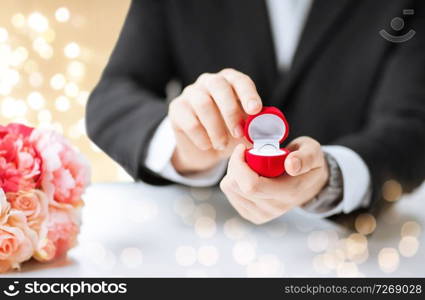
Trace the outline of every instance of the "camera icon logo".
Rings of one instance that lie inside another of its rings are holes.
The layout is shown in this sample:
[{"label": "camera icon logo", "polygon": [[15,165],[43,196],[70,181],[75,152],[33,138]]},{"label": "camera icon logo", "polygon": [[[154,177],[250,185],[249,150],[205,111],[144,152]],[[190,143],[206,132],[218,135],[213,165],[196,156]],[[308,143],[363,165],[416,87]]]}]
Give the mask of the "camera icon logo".
[{"label": "camera icon logo", "polygon": [[20,292],[16,287],[19,283],[19,281],[14,281],[13,284],[11,284],[2,292],[6,295],[10,297],[12,297],[17,296]]},{"label": "camera icon logo", "polygon": [[[416,31],[412,29],[411,29],[406,33],[402,35],[393,35],[387,32],[387,31],[383,29],[379,31],[379,34],[386,40],[393,43],[403,43],[408,41],[414,37],[416,33]],[[404,19],[399,17],[394,17],[391,21],[390,25],[393,30],[399,32],[404,28],[405,24]],[[403,11],[403,15],[414,15],[414,10],[412,9],[404,9]]]}]

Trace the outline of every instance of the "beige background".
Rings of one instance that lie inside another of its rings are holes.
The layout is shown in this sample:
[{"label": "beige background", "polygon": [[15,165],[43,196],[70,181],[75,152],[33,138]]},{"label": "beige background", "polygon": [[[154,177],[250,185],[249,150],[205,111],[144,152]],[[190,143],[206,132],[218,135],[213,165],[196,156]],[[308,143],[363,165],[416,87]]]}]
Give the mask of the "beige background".
[{"label": "beige background", "polygon": [[85,104],[88,94],[97,82],[115,43],[126,15],[130,0],[79,0],[67,1],[3,0],[1,4],[0,17],[0,125],[16,121],[39,127],[50,127],[60,131],[76,145],[91,162],[93,171],[93,182],[130,180],[127,174],[90,142],[85,133],[84,122]]}]

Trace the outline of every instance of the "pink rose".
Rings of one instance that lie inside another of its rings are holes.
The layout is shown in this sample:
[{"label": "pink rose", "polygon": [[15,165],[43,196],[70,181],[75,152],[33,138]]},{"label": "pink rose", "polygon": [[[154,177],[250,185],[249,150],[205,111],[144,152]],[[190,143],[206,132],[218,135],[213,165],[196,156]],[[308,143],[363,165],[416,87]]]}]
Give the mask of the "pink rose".
[{"label": "pink rose", "polygon": [[39,261],[48,261],[62,256],[67,253],[68,250],[76,245],[77,240],[77,236],[79,232],[79,220],[75,208],[69,205],[59,204],[54,204],[49,207],[49,219],[47,227],[47,236],[40,240],[39,244],[34,256]]},{"label": "pink rose", "polygon": [[36,148],[41,155],[43,162],[43,166],[41,184],[49,199],[53,199],[58,202],[76,205],[81,201],[81,196],[89,182],[90,176],[90,171],[89,166],[85,159],[61,136],[53,131],[43,130],[34,130],[31,135],[31,140],[36,144]]},{"label": "pink rose", "polygon": [[29,227],[39,233],[42,223],[46,221],[47,217],[48,207],[48,200],[46,196],[42,191],[38,190],[32,190],[28,191],[21,191],[17,193],[8,193],[8,199],[10,204],[12,208],[19,211],[23,213],[27,219]]},{"label": "pink rose", "polygon": [[5,272],[12,268],[12,269],[19,268],[20,264],[21,263],[31,258],[37,238],[34,232],[27,225],[25,216],[21,212],[12,210],[5,225],[0,225],[0,271]]},{"label": "pink rose", "polygon": [[36,188],[39,183],[41,168],[41,160],[39,154],[29,140],[32,129],[26,126],[18,124],[11,124],[7,126],[0,126],[0,186],[4,191],[5,193]]}]

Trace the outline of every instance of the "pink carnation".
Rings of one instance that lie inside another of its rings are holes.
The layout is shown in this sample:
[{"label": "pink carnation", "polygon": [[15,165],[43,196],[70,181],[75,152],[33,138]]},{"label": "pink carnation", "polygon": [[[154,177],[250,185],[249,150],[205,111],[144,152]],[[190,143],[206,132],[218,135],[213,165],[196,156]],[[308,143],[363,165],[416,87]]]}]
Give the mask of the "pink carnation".
[{"label": "pink carnation", "polygon": [[32,129],[26,126],[18,124],[11,124],[7,126],[0,126],[0,186],[4,191],[5,193],[12,192],[17,192],[20,190],[28,190],[38,187],[41,170],[41,159],[38,153],[29,139]]},{"label": "pink carnation", "polygon": [[31,135],[31,139],[35,144],[38,151],[41,155],[43,161],[43,165],[41,183],[43,189],[49,198],[61,203],[77,204],[81,201],[81,196],[89,182],[90,176],[89,166],[85,159],[61,136],[53,131],[43,130],[34,130]]}]

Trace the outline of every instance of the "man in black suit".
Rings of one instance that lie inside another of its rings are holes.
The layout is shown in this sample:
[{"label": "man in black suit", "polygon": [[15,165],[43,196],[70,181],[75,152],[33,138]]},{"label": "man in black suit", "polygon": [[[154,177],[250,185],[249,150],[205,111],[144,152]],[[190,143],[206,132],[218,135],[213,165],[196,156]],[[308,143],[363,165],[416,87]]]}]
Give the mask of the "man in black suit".
[{"label": "man in black suit", "polygon": [[[135,178],[154,184],[181,183],[194,186],[206,186],[218,183],[223,175],[220,186],[231,203],[243,217],[257,224],[269,221],[296,207],[320,216],[328,216],[370,206],[380,198],[382,185],[389,179],[396,180],[407,191],[419,185],[425,177],[425,9],[423,1],[297,0],[134,0],[120,37],[99,83],[91,95],[87,108],[87,128],[90,137]],[[284,112],[291,127],[288,146],[292,151],[284,163],[288,174],[272,179],[259,176],[245,164],[243,154],[245,147],[240,122],[248,116],[259,112],[264,105],[275,105]],[[184,88],[181,94],[167,104],[165,88],[171,80],[178,81]]]}]

